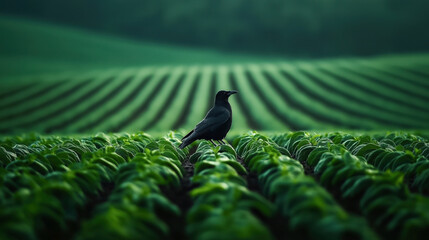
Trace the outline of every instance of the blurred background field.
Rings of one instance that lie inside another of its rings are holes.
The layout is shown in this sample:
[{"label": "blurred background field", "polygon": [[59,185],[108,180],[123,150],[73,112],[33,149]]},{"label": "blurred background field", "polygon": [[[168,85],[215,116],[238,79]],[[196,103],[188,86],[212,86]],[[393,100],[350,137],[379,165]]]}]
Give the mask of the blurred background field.
[{"label": "blurred background field", "polygon": [[74,134],[81,133],[132,131],[166,132],[171,129],[190,129],[201,119],[212,104],[215,92],[221,89],[236,89],[241,93],[231,98],[234,115],[232,130],[238,132],[249,129],[269,131],[302,130],[337,130],[342,129],[365,130],[423,130],[429,128],[429,33],[426,29],[429,19],[425,12],[429,4],[422,0],[406,1],[291,1],[212,1],[206,0],[168,1],[49,1],[3,1],[0,6],[0,133],[4,135],[27,132]]}]

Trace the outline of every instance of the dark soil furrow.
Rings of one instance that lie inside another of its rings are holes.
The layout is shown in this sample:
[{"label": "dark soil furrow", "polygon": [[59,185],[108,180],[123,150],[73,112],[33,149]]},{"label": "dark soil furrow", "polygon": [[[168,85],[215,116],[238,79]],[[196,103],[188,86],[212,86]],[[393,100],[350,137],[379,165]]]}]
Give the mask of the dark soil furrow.
[{"label": "dark soil furrow", "polygon": [[198,101],[198,99],[194,99],[199,85],[201,80],[201,73],[200,73],[194,78],[193,82],[192,87],[185,102],[185,107],[181,113],[180,117],[179,117],[173,125],[172,129],[177,129],[183,125],[187,118],[191,109],[192,104],[190,103],[193,101]]},{"label": "dark soil furrow", "polygon": [[[360,119],[365,118],[374,120],[384,124],[391,125],[395,125],[398,123],[388,121],[385,119],[376,115],[367,114],[360,111],[357,111],[340,104],[335,101],[331,101],[326,98],[320,96],[316,94],[310,90],[297,79],[289,73],[284,71],[280,71],[281,74],[293,84],[297,87],[299,91],[305,94],[316,101],[322,103],[330,108],[338,110],[343,112],[347,114]],[[311,78],[307,76],[316,84],[328,91],[332,93],[337,93],[334,89],[319,82],[320,80],[316,82],[316,79]],[[365,104],[358,99],[350,97],[352,101],[353,100],[358,101],[359,105]],[[351,124],[347,127],[356,128],[362,128],[362,126],[358,126]],[[276,85],[276,89],[285,93],[283,89],[278,85]],[[349,97],[342,93],[340,94],[336,94],[347,98]]]},{"label": "dark soil furrow", "polygon": [[425,78],[427,81],[429,78],[429,74],[427,74],[423,72],[413,69],[410,69],[406,67],[398,66],[393,66],[396,68],[401,70],[412,74],[419,77]]},{"label": "dark soil furrow", "polygon": [[139,92],[141,92],[144,87],[147,83],[152,78],[151,74],[140,81],[139,85],[119,103],[116,103],[116,106],[107,111],[102,115],[92,122],[82,127],[77,131],[80,132],[84,132],[89,130],[95,127],[104,121],[105,121],[110,117],[116,114],[122,108],[126,105],[131,103],[136,96],[137,96]]},{"label": "dark soil furrow", "polygon": [[158,94],[165,83],[168,79],[170,75],[171,74],[166,74],[160,79],[158,83],[150,94],[141,104],[129,117],[125,118],[118,124],[113,128],[111,129],[114,133],[119,131],[126,126],[130,124],[138,118],[149,106],[152,102],[151,100]]},{"label": "dark soil furrow", "polygon": [[211,78],[210,81],[210,87],[208,96],[207,107],[206,112],[207,112],[213,107],[214,103],[215,96],[217,89],[216,90],[217,82],[217,73],[213,73]]},{"label": "dark soil furrow", "polygon": [[[344,67],[339,67],[343,70],[358,76],[362,78],[366,79],[384,86],[382,87],[384,88],[386,87],[401,93],[408,96],[413,97],[419,98],[424,101],[428,101],[429,97],[424,95],[419,95],[417,96],[416,92],[414,92],[407,89],[409,88],[404,87],[400,87],[391,83],[387,81],[383,81],[376,77],[360,72]],[[414,105],[409,105],[412,106]]]},{"label": "dark soil furrow", "polygon": [[23,92],[28,89],[33,87],[37,85],[37,83],[35,82],[33,83],[21,85],[17,87],[12,89],[8,89],[7,91],[0,95],[0,101],[9,97],[20,93]]},{"label": "dark soil furrow", "polygon": [[39,97],[45,95],[54,90],[62,84],[64,84],[65,80],[60,80],[62,81],[59,81],[49,85],[38,91],[28,95],[20,99],[17,99],[16,101],[0,106],[0,110],[4,110],[8,108],[15,107],[20,104],[25,104],[26,102]]},{"label": "dark soil furrow", "polygon": [[[246,70],[245,75],[249,82],[251,87],[255,92],[258,97],[263,103],[269,111],[271,113],[277,118],[281,120],[282,123],[286,125],[286,127],[294,131],[298,129],[304,129],[309,126],[300,125],[299,122],[290,121],[290,119],[285,116],[280,112],[278,108],[271,104],[269,98],[264,93],[258,86],[255,79],[254,80],[253,76],[247,71]],[[289,99],[285,100],[289,103],[294,100]],[[290,106],[292,106],[291,103]]]},{"label": "dark soil furrow", "polygon": [[[261,124],[254,120],[255,119],[251,114],[249,108],[250,107],[249,104],[245,103],[245,102],[241,94],[237,94],[236,98],[239,106],[245,116],[243,117],[246,119],[247,125],[248,125],[250,129],[258,130],[262,129]],[[234,74],[230,72],[229,75],[229,79],[231,83],[231,87],[236,90],[239,90]]]},{"label": "dark soil furrow", "polygon": [[86,116],[101,106],[106,104],[109,100],[125,88],[130,82],[133,78],[135,76],[131,76],[124,80],[123,80],[121,84],[116,88],[111,91],[102,98],[100,99],[96,102],[86,108],[85,111],[81,112],[78,114],[73,116],[73,117],[66,120],[57,125],[51,127],[47,129],[46,130],[47,133],[51,133],[54,131],[58,130],[63,129],[72,123],[77,121]]},{"label": "dark soil furrow", "polygon": [[354,88],[373,95],[383,99],[386,101],[395,103],[402,106],[413,109],[419,109],[424,111],[428,110],[419,106],[412,105],[408,100],[396,98],[380,94],[381,92],[368,87],[365,87],[359,84],[358,84],[347,78],[332,72],[325,69],[320,68],[319,70],[325,74],[330,76],[344,83],[348,83],[350,85]]},{"label": "dark soil furrow", "polygon": [[[316,112],[309,109],[298,101],[279,84],[277,83],[269,73],[263,72],[264,77],[266,78],[272,87],[283,99],[286,102],[291,106],[295,106],[298,110],[307,115],[318,121],[322,121],[330,124],[344,126],[354,129],[363,127],[351,123],[347,123],[340,121],[336,118],[326,115],[317,114]],[[300,91],[319,102],[321,102],[329,106],[332,105],[326,99],[318,97],[306,88],[299,84],[295,84],[300,82],[287,72],[283,72],[283,76],[285,76],[289,82],[293,84]],[[350,112],[355,113],[348,109],[346,109]]]},{"label": "dark soil furrow", "polygon": [[166,101],[164,103],[162,107],[158,112],[156,115],[149,123],[145,124],[142,128],[144,130],[148,130],[152,128],[164,115],[169,107],[171,102],[173,101],[176,96],[177,98],[177,91],[178,93],[180,87],[183,87],[183,83],[186,77],[186,73],[183,73],[179,78],[179,79],[175,85],[174,86],[171,92],[168,93],[168,97]]},{"label": "dark soil furrow", "polygon": [[91,79],[84,81],[73,87],[68,89],[64,92],[54,97],[49,99],[45,99],[44,102],[43,102],[38,105],[32,107],[32,108],[28,109],[24,109],[23,111],[8,115],[4,116],[5,117],[0,118],[0,122],[1,121],[9,120],[15,118],[23,117],[34,112],[43,110],[44,108],[48,108],[51,104],[62,100],[68,97],[78,91],[86,85],[87,85],[90,80],[91,82]]},{"label": "dark soil furrow", "polygon": [[[384,108],[378,105],[371,102],[364,101],[363,102],[361,98],[351,95],[347,94],[345,91],[341,91],[327,84],[314,75],[306,71],[301,69],[300,72],[305,76],[324,87],[327,90],[335,94],[354,101],[364,106],[368,106],[379,112],[387,112],[395,115],[399,115],[397,114],[403,115],[404,113],[399,111],[395,111],[390,109]],[[395,126],[407,128],[414,128],[416,127],[412,124],[408,124],[404,122],[402,122],[396,121],[391,123],[395,125]],[[380,121],[386,121],[385,119],[381,117],[377,114],[375,114],[371,117]],[[336,79],[341,81],[346,84],[347,82],[342,81],[341,79]]]},{"label": "dark soil furrow", "polygon": [[390,77],[395,78],[407,84],[411,84],[416,85],[420,88],[427,89],[429,89],[429,85],[427,85],[421,82],[410,77],[406,77],[396,74],[384,69],[380,69],[370,66],[366,66],[365,64],[365,67],[379,73]]},{"label": "dark soil furrow", "polygon": [[50,119],[58,117],[73,108],[73,107],[78,105],[85,101],[104,88],[115,78],[111,77],[102,82],[97,86],[86,94],[80,98],[68,104],[63,106],[59,109],[46,115],[40,117],[36,119],[34,119],[27,123],[19,126],[25,128],[33,126],[35,124],[46,121]]}]

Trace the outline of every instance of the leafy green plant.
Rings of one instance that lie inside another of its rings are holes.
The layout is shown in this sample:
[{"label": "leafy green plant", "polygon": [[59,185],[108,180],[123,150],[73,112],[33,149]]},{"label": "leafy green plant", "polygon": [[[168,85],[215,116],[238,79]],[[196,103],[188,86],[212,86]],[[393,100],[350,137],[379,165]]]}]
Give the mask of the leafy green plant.
[{"label": "leafy green plant", "polygon": [[[182,235],[192,239],[272,239],[280,227],[291,235],[313,239],[342,239],[346,238],[377,239],[376,231],[382,238],[419,239],[429,233],[429,202],[425,196],[429,182],[429,162],[425,154],[428,140],[418,135],[394,132],[381,134],[344,132],[317,133],[300,131],[277,134],[271,138],[256,132],[250,132],[232,139],[232,145],[214,146],[202,140],[191,156],[192,149],[179,150],[180,134],[171,132],[163,137],[154,138],[144,133],[102,134],[81,137],[21,135],[0,139],[0,239],[39,239],[58,238],[93,239],[102,237],[107,239],[132,238],[173,239],[179,225],[184,227]],[[174,197],[176,193],[189,194],[191,204],[188,210],[180,200],[184,195]],[[194,175],[188,180],[190,162],[194,167]],[[355,216],[349,212],[358,212],[362,217]]]},{"label": "leafy green plant", "polygon": [[[413,166],[416,162],[414,155],[397,146],[395,142],[389,138],[382,138],[377,140],[367,135],[358,136],[356,137],[349,134],[334,133],[325,136],[334,141],[330,142],[320,142],[326,137],[319,135],[302,137],[298,139],[290,135],[284,135],[276,138],[280,142],[288,142],[290,146],[305,142],[304,138],[312,138],[316,140],[315,148],[309,153],[307,159],[301,159],[312,167],[321,184],[335,192],[341,192],[341,197],[350,207],[357,208],[376,228],[382,235],[391,237],[400,236],[404,239],[409,235],[414,236],[425,233],[429,223],[427,213],[418,211],[414,206],[419,205],[419,208],[426,208],[428,203],[426,199],[410,193],[404,181],[404,176],[412,176]],[[406,226],[408,222],[413,222],[412,228],[417,234],[411,234]],[[396,142],[410,142],[396,138]],[[352,206],[352,202],[358,202],[357,206]]]},{"label": "leafy green plant", "polygon": [[[234,141],[236,146],[250,170],[258,175],[259,181],[265,195],[275,202],[281,215],[290,221],[289,227],[291,231],[308,233],[306,237],[314,239],[341,239],[345,236],[352,236],[354,238],[377,239],[376,235],[370,229],[364,220],[355,216],[350,215],[339,206],[336,203],[329,193],[316,183],[312,178],[305,175],[303,166],[297,161],[281,153],[273,142],[262,135],[254,132],[240,137]],[[289,141],[278,141],[284,144],[285,148],[291,152],[292,156],[298,152],[299,148],[309,144],[299,140],[308,134],[299,131],[298,133],[289,135]]]},{"label": "leafy green plant", "polygon": [[194,202],[187,216],[187,234],[192,239],[271,239],[273,238],[266,227],[252,214],[254,210],[265,216],[271,216],[274,210],[273,206],[267,200],[255,193],[248,190],[246,181],[239,174],[247,174],[246,170],[235,160],[236,152],[230,147],[213,147],[207,142],[201,142],[195,154],[191,157],[191,161],[196,162],[195,169],[195,174],[191,182],[197,186],[190,194]]}]

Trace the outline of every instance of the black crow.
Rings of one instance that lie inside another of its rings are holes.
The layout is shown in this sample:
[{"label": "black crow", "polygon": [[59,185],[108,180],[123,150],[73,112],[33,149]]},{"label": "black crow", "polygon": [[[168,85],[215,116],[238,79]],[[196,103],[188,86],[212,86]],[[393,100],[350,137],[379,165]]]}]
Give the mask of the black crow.
[{"label": "black crow", "polygon": [[210,140],[214,144],[212,140],[216,140],[219,142],[224,143],[222,140],[226,135],[230,129],[232,121],[232,112],[231,107],[228,101],[229,96],[233,94],[237,93],[237,91],[227,91],[221,90],[216,94],[214,106],[210,109],[203,120],[197,124],[195,128],[185,136],[182,138],[182,142],[179,147],[182,149],[196,140],[201,139]]}]

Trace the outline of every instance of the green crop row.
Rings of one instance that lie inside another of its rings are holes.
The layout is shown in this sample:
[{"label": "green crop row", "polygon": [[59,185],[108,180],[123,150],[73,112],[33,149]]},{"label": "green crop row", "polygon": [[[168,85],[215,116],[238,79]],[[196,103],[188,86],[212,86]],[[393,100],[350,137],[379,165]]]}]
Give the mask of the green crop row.
[{"label": "green crop row", "polygon": [[198,147],[196,153],[191,156],[190,161],[195,163],[195,173],[192,179],[192,183],[197,187],[190,194],[193,201],[193,205],[187,215],[187,226],[186,228],[189,239],[274,239],[267,227],[263,225],[253,213],[256,212],[265,216],[273,216],[274,208],[272,204],[257,194],[247,189],[246,182],[239,174],[246,174],[246,169],[236,161],[236,154],[234,149],[226,145],[214,148],[207,142],[202,142]]},{"label": "green crop row", "polygon": [[405,180],[411,188],[425,194],[429,192],[429,144],[424,138],[409,134],[396,136],[394,133],[386,136],[374,136],[372,137],[368,135],[354,136],[350,134],[330,133],[325,136],[316,135],[312,136],[306,135],[302,132],[297,132],[288,137],[277,137],[276,141],[290,149],[295,156],[301,161],[305,160],[310,152],[319,146],[326,146],[330,144],[342,144],[351,154],[362,157],[365,161],[381,171],[387,171],[387,170],[404,173]]},{"label": "green crop row", "polygon": [[[419,77],[390,65],[373,60],[374,67],[367,67],[358,60],[338,60],[288,63],[284,62],[251,64],[219,65],[166,66],[120,69],[112,69],[105,71],[95,71],[78,74],[59,74],[55,76],[44,76],[31,87],[18,91],[14,81],[0,83],[0,87],[16,91],[16,95],[4,91],[0,92],[0,134],[7,134],[31,131],[47,133],[80,133],[106,131],[165,131],[172,128],[176,129],[192,127],[203,117],[208,108],[212,105],[215,92],[222,89],[234,89],[242,92],[230,99],[234,114],[233,129],[242,130],[251,129],[281,131],[285,130],[350,128],[355,129],[393,129],[397,128],[416,129],[428,128],[429,119],[426,93],[429,87],[423,76]],[[423,67],[415,66],[411,70],[424,71]],[[23,81],[16,81],[16,85],[22,86]]]},{"label": "green crop row", "polygon": [[287,150],[280,148],[268,138],[262,135],[254,133],[251,133],[235,139],[234,144],[239,154],[243,157],[244,161],[251,171],[257,174],[263,193],[276,204],[281,215],[289,221],[288,227],[299,236],[310,239],[343,239],[347,238],[358,239],[377,239],[376,234],[371,230],[363,219],[349,214],[338,205],[329,193],[316,183],[313,178],[305,175],[303,167],[299,162],[289,157]]},{"label": "green crop row", "polygon": [[[0,239],[173,239],[177,238],[196,239],[264,239],[287,238],[314,239],[423,239],[429,232],[429,199],[427,195],[428,170],[427,166],[428,138],[406,133],[371,133],[363,134],[335,132],[322,133],[292,132],[268,137],[253,131],[233,138],[232,145],[213,146],[207,141],[196,142],[183,150],[178,148],[180,134],[172,133],[156,139],[144,133],[126,134],[100,134],[88,137],[70,137],[26,135],[0,139]],[[191,177],[189,166],[195,171]]]},{"label": "green crop row", "polygon": [[[162,195],[159,186],[179,187],[182,176],[181,162],[185,157],[185,153],[174,147],[174,138],[155,140],[144,134],[125,135],[121,136],[111,136],[103,135],[78,140],[62,138],[41,139],[29,145],[17,144],[11,147],[12,142],[19,142],[19,139],[8,139],[0,143],[8,156],[7,162],[2,158],[0,198],[0,222],[0,239],[42,239],[69,238],[71,234],[81,227],[77,239],[93,239],[103,235],[105,239],[132,238],[148,236],[154,239],[164,239],[169,233],[168,226],[157,218],[180,215],[179,210]],[[123,225],[114,223],[115,219],[130,223]],[[109,186],[114,186],[112,194],[108,190]],[[97,204],[96,210],[92,210],[90,206]],[[81,221],[90,216],[89,220]],[[106,194],[111,194],[104,200]]]},{"label": "green crop row", "polygon": [[[83,222],[81,230],[77,235],[77,239],[137,239],[141,238],[148,239],[164,239],[168,238],[170,233],[169,227],[166,223],[171,217],[178,217],[181,213],[179,208],[168,200],[160,190],[160,186],[171,188],[176,188],[180,186],[180,181],[183,176],[183,170],[181,166],[183,159],[168,141],[151,142],[145,149],[144,153],[139,153],[118,167],[116,175],[114,179],[114,188],[107,201],[98,206],[95,210],[93,215],[90,219]],[[171,148],[160,153],[159,149],[166,147]]]},{"label": "green crop row", "polygon": [[[333,192],[338,193],[341,200],[349,209],[355,210],[364,216],[381,235],[391,238],[408,239],[418,239],[428,233],[429,225],[429,199],[417,194],[410,193],[407,186],[403,181],[404,173],[399,171],[393,172],[385,168],[391,166],[397,170],[405,170],[396,167],[403,161],[396,159],[397,155],[391,155],[379,167],[387,171],[380,171],[361,156],[355,156],[345,147],[354,144],[364,144],[364,139],[370,139],[362,135],[362,142],[353,143],[347,140],[340,142],[346,138],[353,139],[349,136],[343,138],[340,134],[314,135],[303,132],[297,132],[273,137],[276,142],[290,151],[293,156],[300,161],[309,165],[321,184]],[[365,145],[359,149],[354,148],[354,153],[365,152]]]},{"label": "green crop row", "polygon": [[358,137],[344,136],[341,141],[341,144],[345,146],[353,155],[362,156],[366,161],[368,163],[383,171],[391,170],[392,171],[404,173],[405,181],[407,181],[412,189],[416,189],[421,193],[429,193],[429,144],[418,138],[411,139],[403,137],[397,137],[392,140],[385,138],[379,141],[377,141],[369,136]]}]

